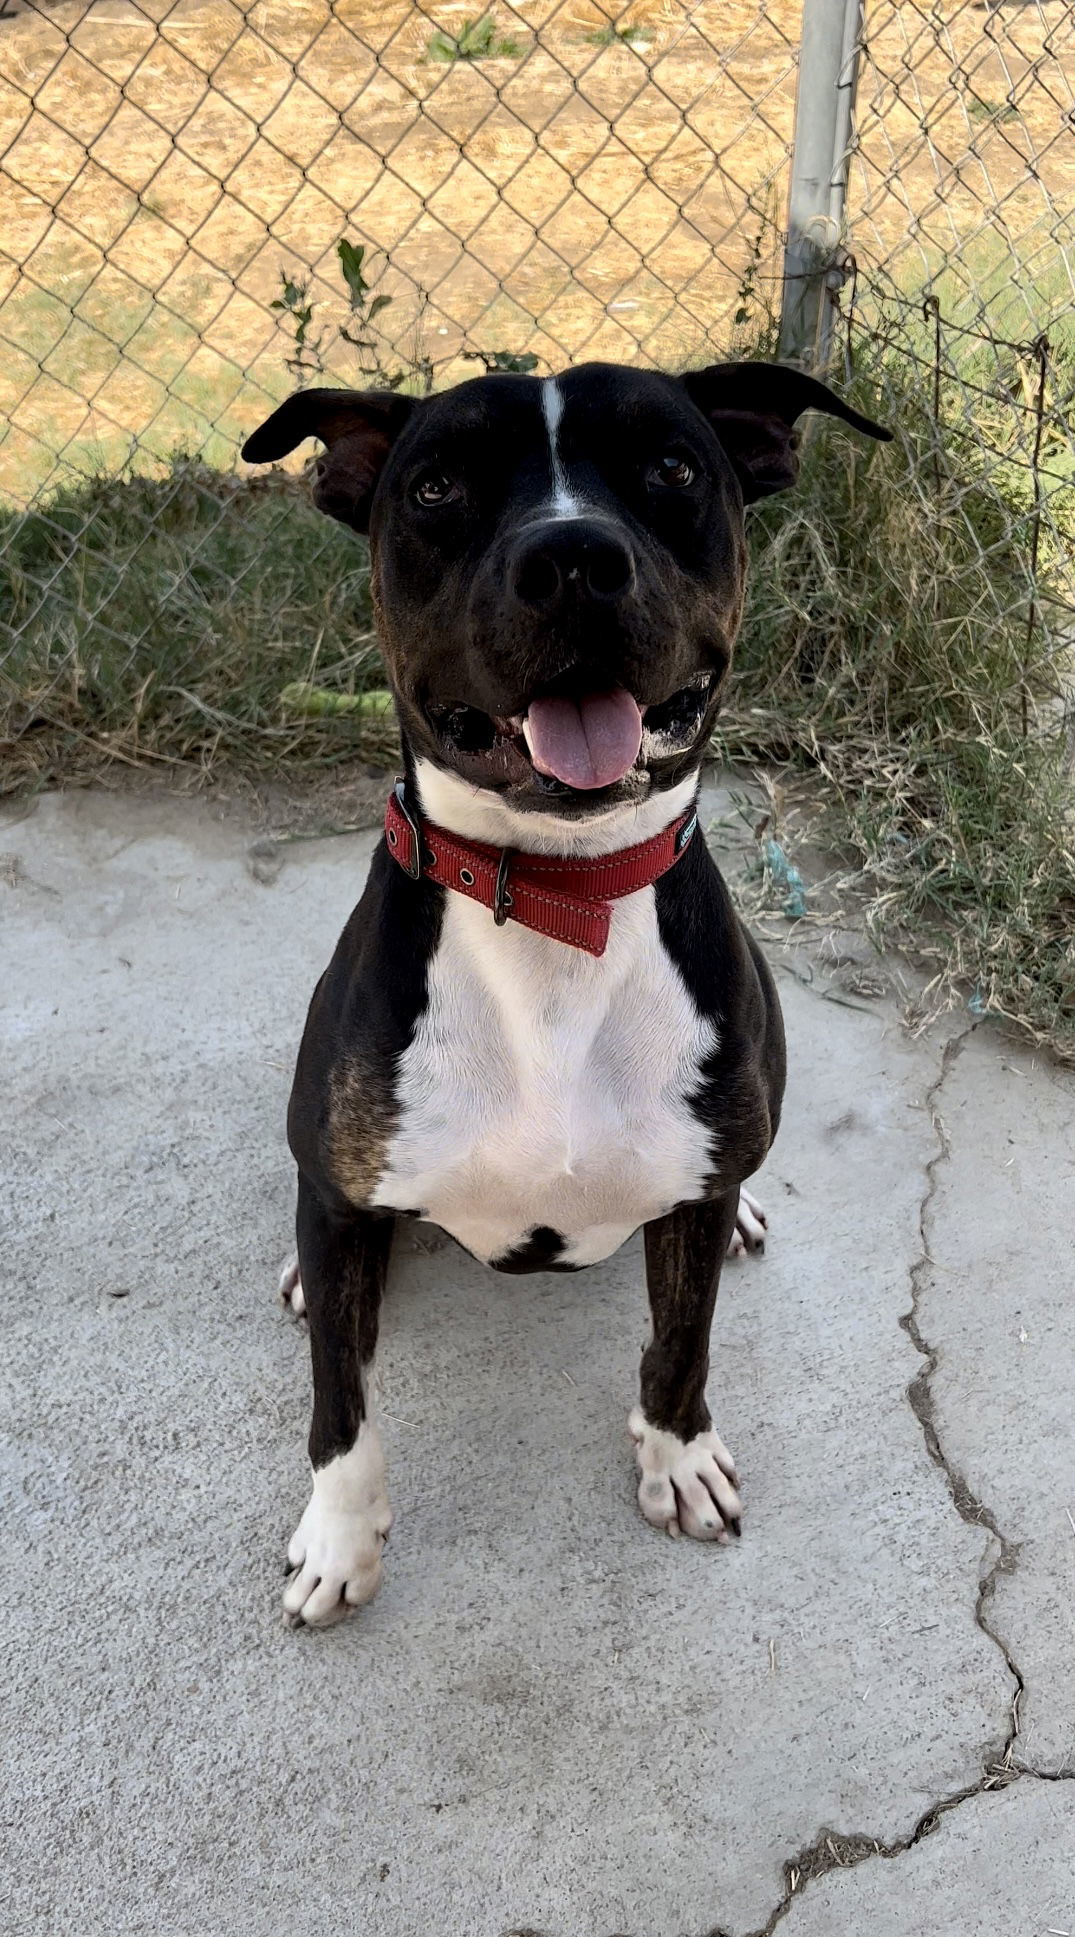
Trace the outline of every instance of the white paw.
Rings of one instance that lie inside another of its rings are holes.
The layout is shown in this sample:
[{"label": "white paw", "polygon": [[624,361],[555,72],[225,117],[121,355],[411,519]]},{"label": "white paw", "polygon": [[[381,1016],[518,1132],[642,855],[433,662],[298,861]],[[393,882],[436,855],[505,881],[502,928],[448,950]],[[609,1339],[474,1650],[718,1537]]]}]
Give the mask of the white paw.
[{"label": "white paw", "polygon": [[728,1256],[742,1256],[748,1251],[761,1255],[764,1250],[767,1227],[767,1216],[760,1202],[741,1186],[735,1228],[728,1246]]},{"label": "white paw", "polygon": [[278,1283],[278,1295],[285,1308],[298,1318],[306,1314],[306,1305],[299,1270],[297,1254],[287,1260],[281,1271]]},{"label": "white paw", "polygon": [[646,1521],[676,1537],[682,1530],[692,1538],[727,1543],[730,1533],[739,1536],[741,1508],[733,1459],[715,1432],[708,1430],[687,1441],[649,1424],[640,1408],[632,1410],[628,1426],[636,1445],[636,1455],[641,1476],[638,1491],[639,1504]]},{"label": "white paw", "polygon": [[381,1583],[381,1556],[393,1518],[386,1493],[383,1455],[376,1427],[364,1421],[352,1450],[314,1471],[313,1494],[288,1548],[289,1579],[282,1596],[286,1625],[330,1626],[373,1599]]}]

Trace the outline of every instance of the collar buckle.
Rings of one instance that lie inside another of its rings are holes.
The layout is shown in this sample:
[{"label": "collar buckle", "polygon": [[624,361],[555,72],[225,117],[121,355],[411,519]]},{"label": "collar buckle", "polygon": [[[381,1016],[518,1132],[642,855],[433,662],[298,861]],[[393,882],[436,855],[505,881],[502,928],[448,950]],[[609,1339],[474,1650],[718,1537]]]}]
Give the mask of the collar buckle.
[{"label": "collar buckle", "polygon": [[399,810],[407,824],[412,838],[412,855],[409,863],[403,861],[399,854],[395,857],[406,874],[413,880],[418,881],[422,876],[422,840],[421,829],[416,816],[410,808],[406,798],[405,781],[399,780],[394,783],[394,797]]},{"label": "collar buckle", "polygon": [[494,894],[493,909],[494,922],[499,927],[505,924],[514,905],[513,898],[509,892],[507,884],[511,865],[515,851],[505,847],[501,852]]}]

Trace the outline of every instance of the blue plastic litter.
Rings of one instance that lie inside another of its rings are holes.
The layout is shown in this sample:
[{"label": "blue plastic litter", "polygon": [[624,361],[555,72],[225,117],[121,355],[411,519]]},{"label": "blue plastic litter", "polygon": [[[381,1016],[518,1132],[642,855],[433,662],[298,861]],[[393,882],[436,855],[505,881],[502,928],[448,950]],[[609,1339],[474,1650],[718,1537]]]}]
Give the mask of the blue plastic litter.
[{"label": "blue plastic litter", "polygon": [[792,920],[806,915],[807,909],[805,885],[799,871],[789,860],[778,842],[771,838],[763,843],[763,854],[765,865],[777,890],[783,892],[782,911],[786,917]]}]

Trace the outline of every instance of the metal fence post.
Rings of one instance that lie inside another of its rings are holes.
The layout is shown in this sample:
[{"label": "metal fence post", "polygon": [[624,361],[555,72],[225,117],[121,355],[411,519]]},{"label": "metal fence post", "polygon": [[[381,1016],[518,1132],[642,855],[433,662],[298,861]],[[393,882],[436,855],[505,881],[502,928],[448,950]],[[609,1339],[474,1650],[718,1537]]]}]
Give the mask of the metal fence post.
[{"label": "metal fence post", "polygon": [[788,232],[784,262],[780,342],[781,356],[818,369],[826,366],[831,346],[833,311],[830,290],[841,236],[864,0],[803,0],[802,32],[788,209]]}]

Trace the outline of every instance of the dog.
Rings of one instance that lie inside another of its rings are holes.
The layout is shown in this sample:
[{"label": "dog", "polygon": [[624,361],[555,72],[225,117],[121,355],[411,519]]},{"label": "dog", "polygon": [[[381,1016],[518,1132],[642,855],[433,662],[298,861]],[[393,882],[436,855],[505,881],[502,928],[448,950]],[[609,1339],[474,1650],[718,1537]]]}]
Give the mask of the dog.
[{"label": "dog", "polygon": [[313,1374],[312,1495],[288,1550],[285,1619],[326,1626],[375,1596],[391,1515],[368,1385],[395,1219],[414,1215],[437,1223],[478,1260],[500,1271],[576,1270],[610,1256],[641,1225],[652,1323],[630,1428],[638,1454],[640,1511],[652,1526],[718,1544],[741,1532],[736,1469],[705,1404],[710,1331],[722,1261],[730,1250],[762,1246],[765,1214],[743,1186],[765,1158],[779,1124],[786,1054],[779,1003],[765,959],[738,919],[696,822],[699,778],[744,607],[744,506],[795,483],[798,418],[812,408],[879,440],[890,436],[806,373],[774,364],[739,361],[678,376],[593,362],[554,377],[489,374],[428,397],[314,388],[288,398],[244,444],[248,462],[277,462],[310,436],[321,442],[312,493],[320,509],[369,539],[372,605],[400,725],[403,765],[363,895],[312,998],[289,1105],[288,1136],[298,1170],[297,1263],[284,1277],[286,1301],[308,1315]]}]

